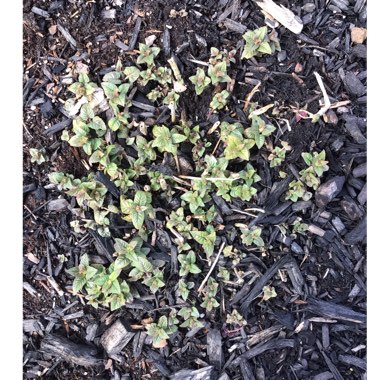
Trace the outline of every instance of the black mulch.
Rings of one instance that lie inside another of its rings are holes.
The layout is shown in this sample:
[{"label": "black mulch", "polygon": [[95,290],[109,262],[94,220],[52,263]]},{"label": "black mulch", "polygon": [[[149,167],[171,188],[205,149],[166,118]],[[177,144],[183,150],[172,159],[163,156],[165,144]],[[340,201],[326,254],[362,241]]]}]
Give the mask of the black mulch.
[{"label": "black mulch", "polygon": [[[295,35],[283,27],[277,27],[283,51],[273,56],[236,64],[235,69],[235,97],[232,102],[238,115],[247,94],[258,81],[262,83],[257,101],[263,105],[275,102],[282,118],[288,120],[291,127],[290,133],[285,123],[279,126],[294,149],[287,163],[287,170],[299,160],[301,152],[314,146],[326,150],[330,168],[324,177],[324,183],[313,201],[292,203],[282,200],[288,184],[277,183],[276,176],[270,177],[267,164],[261,157],[255,163],[266,186],[258,196],[258,205],[267,212],[253,221],[240,214],[241,222],[262,224],[265,237],[272,246],[270,254],[254,261],[247,257],[241,266],[257,274],[257,279],[231,295],[228,289],[224,300],[226,308],[235,307],[247,318],[248,326],[237,334],[228,334],[217,311],[211,318],[207,328],[193,334],[175,333],[167,347],[158,350],[145,343],[147,333],[131,329],[130,324],[147,317],[152,304],[145,301],[111,313],[104,309],[95,310],[69,292],[71,283],[64,270],[78,262],[79,253],[87,252],[100,262],[108,263],[113,250],[109,242],[92,234],[78,235],[70,227],[71,214],[63,201],[56,201],[61,194],[49,189],[47,175],[52,170],[69,171],[80,177],[86,173],[77,150],[61,143],[58,132],[69,125],[60,101],[65,95],[66,68],[81,62],[89,66],[90,73],[104,73],[120,58],[127,59],[131,50],[148,35],[155,34],[163,51],[163,59],[176,55],[184,76],[195,71],[196,65],[188,59],[205,60],[211,46],[240,48],[242,44],[241,32],[264,25],[264,18],[253,0],[110,1],[24,0],[24,318],[24,379],[239,379],[315,379],[366,379],[366,46],[351,42],[351,27],[366,27],[367,9],[365,0],[321,0],[277,1],[290,9],[303,20],[304,28],[300,35]],[[318,112],[321,95],[313,71],[321,75],[332,103],[350,101],[328,111],[328,122],[297,121],[292,108]],[[293,220],[298,215],[313,228],[294,242],[291,236],[282,236],[276,225]],[[187,114],[205,121],[209,105],[189,98],[184,104]],[[39,166],[31,165],[28,150],[32,148],[44,148],[50,161]],[[279,295],[265,303],[259,303],[258,294],[270,280]],[[188,16],[184,18],[169,18],[169,11],[187,9]],[[118,342],[108,342],[109,336],[117,326],[120,335]],[[107,344],[113,345],[108,355],[103,348]]]}]

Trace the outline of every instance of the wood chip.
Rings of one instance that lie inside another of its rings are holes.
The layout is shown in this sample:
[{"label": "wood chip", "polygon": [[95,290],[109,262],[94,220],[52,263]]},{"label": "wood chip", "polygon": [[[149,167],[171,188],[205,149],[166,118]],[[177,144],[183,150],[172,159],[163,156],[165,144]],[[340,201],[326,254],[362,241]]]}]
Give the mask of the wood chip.
[{"label": "wood chip", "polygon": [[100,344],[102,345],[109,355],[118,354],[128,343],[132,339],[135,334],[134,332],[129,332],[119,318],[113,325],[104,332],[100,340]]},{"label": "wood chip", "polygon": [[361,44],[366,40],[367,36],[367,29],[358,27],[354,27],[351,31],[351,39],[353,43],[357,44]]},{"label": "wood chip", "polygon": [[66,338],[56,335],[51,334],[46,336],[41,342],[40,351],[50,355],[57,356],[63,360],[70,363],[75,364],[82,366],[89,367],[97,366],[102,364],[102,358],[97,356],[94,352],[94,348],[90,346],[86,345],[80,344],[75,343]]},{"label": "wood chip", "polygon": [[56,25],[58,26],[58,30],[62,33],[63,37],[68,41],[73,48],[75,48],[77,47],[77,43],[68,30],[59,23]]}]

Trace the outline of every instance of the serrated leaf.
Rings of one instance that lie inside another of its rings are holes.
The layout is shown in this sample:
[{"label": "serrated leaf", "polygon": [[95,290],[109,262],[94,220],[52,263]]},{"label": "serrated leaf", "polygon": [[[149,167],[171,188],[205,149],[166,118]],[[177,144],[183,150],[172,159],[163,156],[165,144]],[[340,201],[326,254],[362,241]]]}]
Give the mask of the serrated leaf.
[{"label": "serrated leaf", "polygon": [[143,191],[138,190],[140,191],[137,191],[134,198],[134,202],[139,205],[142,206],[146,206],[149,202],[150,198],[149,197],[150,194],[147,193]]},{"label": "serrated leaf", "polygon": [[118,295],[113,295],[110,301],[110,307],[111,311],[114,311],[120,308],[125,305],[125,300],[123,295],[121,294],[116,294]]},{"label": "serrated leaf", "polygon": [[94,277],[97,273],[97,269],[89,266],[88,268],[87,266],[86,273],[86,279],[88,280]]},{"label": "serrated leaf", "polygon": [[87,282],[86,278],[81,276],[82,277],[76,277],[73,282],[73,290],[74,294],[75,294],[82,290],[82,289],[86,283]]},{"label": "serrated leaf", "polygon": [[144,213],[142,212],[134,212],[131,214],[132,222],[133,224],[136,229],[140,229],[144,223],[144,218],[145,220]]}]

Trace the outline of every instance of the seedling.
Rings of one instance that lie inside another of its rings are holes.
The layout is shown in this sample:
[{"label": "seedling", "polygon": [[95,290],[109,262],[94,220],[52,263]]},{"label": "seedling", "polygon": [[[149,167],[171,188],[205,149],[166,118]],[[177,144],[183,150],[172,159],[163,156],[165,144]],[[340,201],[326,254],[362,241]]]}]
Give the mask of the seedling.
[{"label": "seedling", "polygon": [[145,44],[141,43],[139,45],[139,52],[140,54],[137,59],[137,64],[142,64],[144,63],[148,65],[148,67],[154,65],[154,58],[159,54],[160,50],[160,48],[156,47],[151,47]]},{"label": "seedling", "polygon": [[[192,282],[188,282],[183,279],[180,279],[178,283],[178,290],[180,295],[184,301],[186,301],[190,293],[190,290],[194,287],[194,283]],[[181,315],[180,312],[179,315]]]},{"label": "seedling", "polygon": [[203,323],[198,320],[200,316],[199,312],[198,311],[195,307],[183,307],[185,308],[181,308],[177,315],[180,316],[184,319],[184,322],[179,326],[183,328],[187,327],[192,329],[195,328],[199,328],[203,327]]},{"label": "seedling", "polygon": [[264,286],[263,289],[263,297],[261,301],[266,301],[277,296],[277,294],[274,287],[268,286]]},{"label": "seedling", "polygon": [[218,110],[222,109],[226,106],[228,97],[230,95],[227,90],[223,90],[222,92],[215,94],[210,104],[210,108],[214,110]]},{"label": "seedling", "polygon": [[152,147],[157,147],[160,152],[169,152],[176,156],[177,152],[178,144],[186,140],[186,136],[180,134],[174,129],[170,130],[170,129],[164,126],[155,126],[153,129],[154,140],[153,141]]},{"label": "seedling", "polygon": [[152,201],[152,197],[151,194],[143,191],[137,191],[135,195],[134,200],[128,199],[122,195],[120,199],[121,212],[125,215],[123,219],[129,222],[132,222],[136,229],[140,229],[144,223],[145,217],[154,217],[154,211],[151,205]]},{"label": "seedling", "polygon": [[208,225],[206,228],[206,231],[193,231],[191,232],[191,236],[201,245],[206,254],[207,258],[208,258],[212,255],[216,238],[216,233],[212,225]]},{"label": "seedling", "polygon": [[177,318],[173,314],[169,317],[163,316],[160,317],[157,323],[152,323],[146,326],[147,334],[152,337],[153,341],[153,347],[157,348],[161,348],[167,346],[167,339],[178,330],[177,326],[179,322]]},{"label": "seedling", "polygon": [[261,236],[262,229],[258,227],[253,227],[252,229],[244,228],[240,228],[240,229],[242,233],[241,238],[244,245],[249,246],[253,244],[257,246],[258,247],[262,247],[264,246],[264,242]]},{"label": "seedling", "polygon": [[218,283],[211,277],[210,276],[207,282],[207,285],[203,291],[204,295],[202,305],[200,306],[204,308],[209,312],[214,308],[218,307],[219,306],[219,302],[215,299],[218,289]]},{"label": "seedling", "polygon": [[95,90],[98,86],[95,83],[91,82],[87,74],[83,73],[80,73],[78,77],[78,82],[76,82],[69,86],[68,89],[71,92],[76,95],[76,99],[78,99],[84,96],[88,97],[93,94]]},{"label": "seedling", "polygon": [[189,273],[191,273],[196,274],[201,272],[200,268],[196,265],[196,257],[194,252],[192,251],[191,251],[186,254],[182,254],[178,255],[178,260],[181,264],[181,268],[179,274],[181,276],[185,276]]},{"label": "seedling", "polygon": [[321,177],[325,171],[329,169],[328,165],[328,161],[325,160],[326,156],[326,154],[325,150],[323,150],[319,153],[314,152],[313,154],[309,153],[302,153],[302,156],[306,164],[310,167],[311,167],[318,177]]},{"label": "seedling", "polygon": [[225,61],[217,63],[214,65],[209,65],[208,72],[208,74],[211,79],[211,84],[215,85],[219,83],[230,82],[231,78],[227,75],[227,65]]},{"label": "seedling", "polygon": [[197,71],[195,75],[190,77],[189,79],[195,86],[195,90],[197,95],[201,95],[205,88],[210,84],[211,80],[205,73],[204,69],[197,68]]},{"label": "seedling", "polygon": [[39,165],[47,161],[44,155],[44,149],[39,149],[31,148],[30,147],[29,152],[31,156],[31,163],[32,163],[36,162]]},{"label": "seedling", "polygon": [[270,167],[275,167],[281,165],[285,159],[286,152],[292,149],[286,141],[281,141],[282,148],[278,147],[274,148],[268,158],[270,162]]},{"label": "seedling", "polygon": [[288,191],[286,195],[286,200],[290,199],[291,201],[295,202],[300,198],[301,198],[306,201],[310,199],[311,197],[311,193],[307,192],[305,185],[299,180],[295,180],[291,182],[290,182]]},{"label": "seedling", "polygon": [[246,320],[242,317],[236,309],[234,309],[231,314],[229,313],[227,314],[226,323],[231,325],[236,328],[237,327],[242,327],[247,325],[247,324]]},{"label": "seedling", "polygon": [[245,136],[250,139],[254,139],[256,146],[260,149],[264,144],[265,138],[269,136],[274,132],[276,128],[272,125],[266,123],[263,119],[256,115],[252,114],[250,115],[251,121],[251,127],[245,130],[244,133]]},{"label": "seedling", "polygon": [[268,37],[268,30],[266,26],[254,30],[250,30],[243,34],[243,38],[245,41],[245,46],[242,55],[242,59],[249,59],[255,56],[261,56],[265,54],[269,55],[274,53],[276,49],[279,51],[281,50],[277,36],[276,32],[272,32]]}]

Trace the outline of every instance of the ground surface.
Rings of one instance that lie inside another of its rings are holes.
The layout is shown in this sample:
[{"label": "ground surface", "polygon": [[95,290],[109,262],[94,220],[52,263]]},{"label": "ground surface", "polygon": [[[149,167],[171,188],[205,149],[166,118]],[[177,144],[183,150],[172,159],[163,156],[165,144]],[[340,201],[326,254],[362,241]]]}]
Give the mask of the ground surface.
[{"label": "ground surface", "polygon": [[[278,296],[265,303],[258,298],[251,302],[246,327],[233,337],[226,334],[222,310],[209,316],[208,327],[191,336],[179,334],[163,349],[152,349],[144,332],[137,331],[123,350],[110,359],[98,341],[102,335],[118,318],[135,323],[149,315],[144,309],[124,308],[112,313],[105,309],[95,310],[70,293],[71,281],[63,269],[71,268],[80,253],[87,252],[106,262],[103,250],[109,250],[109,242],[92,234],[78,235],[70,229],[71,211],[49,211],[49,202],[63,195],[49,187],[47,174],[55,170],[66,171],[80,177],[87,173],[78,150],[61,141],[59,133],[46,133],[53,126],[68,118],[62,114],[61,99],[65,99],[66,87],[62,82],[68,68],[80,61],[89,66],[90,74],[102,72],[116,63],[117,59],[127,60],[131,53],[126,48],[133,35],[137,17],[142,19],[138,41],[154,33],[161,40],[165,25],[169,25],[170,41],[162,60],[175,53],[184,77],[192,75],[197,65],[188,59],[206,61],[210,47],[242,47],[242,34],[235,31],[244,26],[251,29],[264,25],[264,17],[253,1],[236,0],[210,1],[59,1],[24,0],[24,343],[24,377],[54,379],[127,379],[196,378],[175,373],[183,369],[196,370],[213,365],[213,375],[198,374],[197,379],[218,378],[225,372],[223,379],[366,379],[366,118],[366,46],[352,41],[351,28],[366,26],[366,1],[345,0],[279,1],[303,19],[304,27],[301,35],[296,36],[283,27],[277,27],[283,52],[268,57],[236,63],[234,67],[235,88],[230,106],[237,114],[250,90],[261,80],[260,92],[254,96],[260,106],[275,102],[280,113],[277,118],[289,120],[291,131],[282,123],[283,136],[294,148],[282,171],[300,163],[300,153],[311,148],[325,149],[330,168],[321,181],[344,182],[341,190],[325,207],[317,207],[314,200],[294,204],[283,199],[284,189],[278,189],[278,177],[259,156],[254,158],[265,187],[256,204],[267,211],[256,223],[265,228],[265,238],[271,245],[270,254],[259,257],[248,256],[240,269],[256,274],[277,289]],[[60,336],[80,345],[86,354],[101,359],[100,365],[80,366],[72,363],[68,355],[54,355],[42,351],[41,346],[50,336]],[[332,103],[348,101],[329,111],[327,119],[314,124],[307,120],[297,120],[294,110],[303,109],[316,113],[322,96],[313,71],[321,75]],[[281,235],[279,227],[295,216],[302,216],[303,222],[316,227],[295,240]],[[200,103],[197,97],[183,99],[182,106],[188,117],[213,124],[216,120],[207,120],[209,101]],[[211,331],[222,331],[222,357],[207,350]],[[38,166],[30,163],[29,148],[45,148],[49,161]],[[231,303],[241,310],[246,295],[254,285],[253,281],[240,296],[225,300],[227,309]],[[249,217],[236,213],[225,220],[226,226],[236,220],[249,223]],[[171,9],[188,11],[187,17],[169,18]],[[58,24],[70,33],[76,44],[70,43],[58,28]],[[286,258],[283,266],[275,267],[281,258]],[[57,255],[64,255],[68,260],[62,263]],[[43,15],[34,6],[49,13]]]}]

